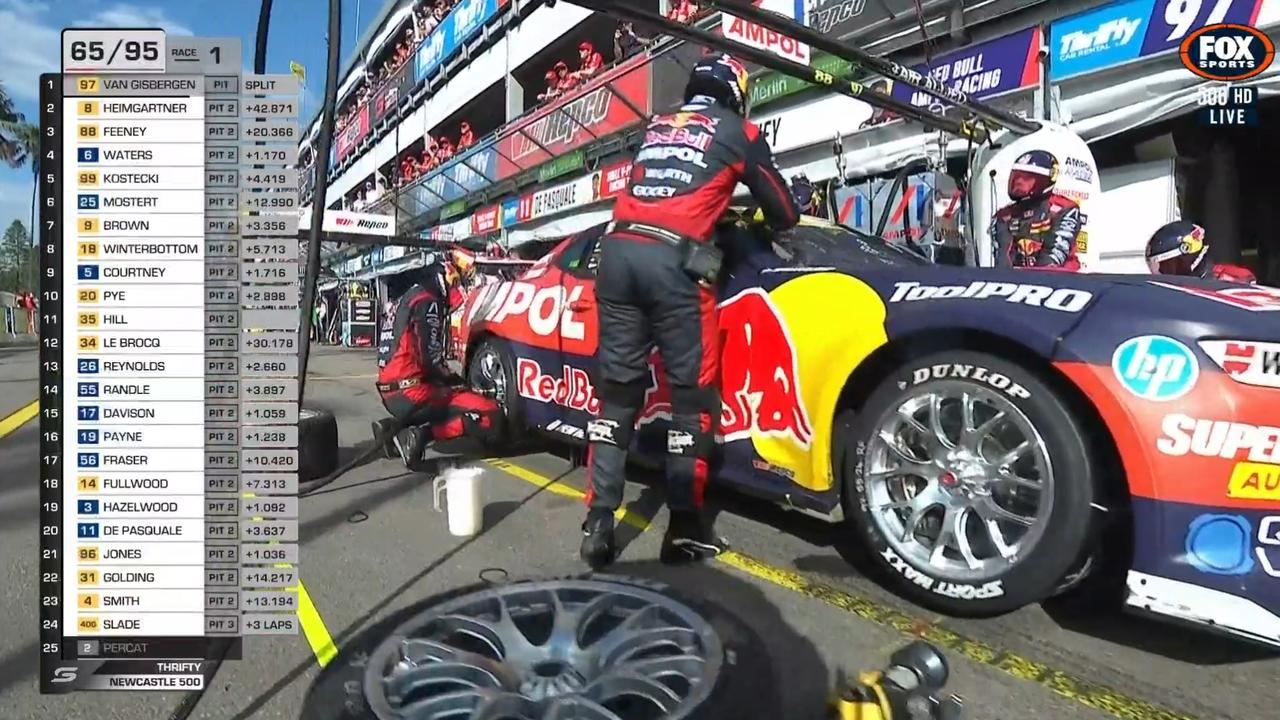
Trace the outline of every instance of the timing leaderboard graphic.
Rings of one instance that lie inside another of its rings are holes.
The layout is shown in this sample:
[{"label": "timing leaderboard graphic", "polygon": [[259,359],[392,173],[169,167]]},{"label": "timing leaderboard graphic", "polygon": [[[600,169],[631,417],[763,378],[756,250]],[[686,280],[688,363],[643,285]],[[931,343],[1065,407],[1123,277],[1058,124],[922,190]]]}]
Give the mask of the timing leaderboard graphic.
[{"label": "timing leaderboard graphic", "polygon": [[75,29],[62,32],[62,74],[41,76],[41,286],[44,335],[41,341],[41,690],[49,694],[78,690],[186,690],[202,688],[215,660],[239,658],[241,636],[296,634],[299,272],[297,153],[299,88],[295,77],[243,75],[240,40],[170,36],[153,29]]}]

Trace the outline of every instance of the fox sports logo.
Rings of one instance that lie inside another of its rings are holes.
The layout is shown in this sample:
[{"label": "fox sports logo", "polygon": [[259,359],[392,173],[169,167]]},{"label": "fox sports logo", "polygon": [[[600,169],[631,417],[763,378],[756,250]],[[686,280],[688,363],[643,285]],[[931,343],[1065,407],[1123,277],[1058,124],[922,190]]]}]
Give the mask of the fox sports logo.
[{"label": "fox sports logo", "polygon": [[1181,43],[1180,53],[1183,64],[1188,70],[1205,79],[1216,81],[1240,81],[1259,75],[1268,68],[1274,59],[1275,47],[1270,38],[1260,30],[1249,26],[1233,24],[1216,24],[1206,26],[1189,34]]}]

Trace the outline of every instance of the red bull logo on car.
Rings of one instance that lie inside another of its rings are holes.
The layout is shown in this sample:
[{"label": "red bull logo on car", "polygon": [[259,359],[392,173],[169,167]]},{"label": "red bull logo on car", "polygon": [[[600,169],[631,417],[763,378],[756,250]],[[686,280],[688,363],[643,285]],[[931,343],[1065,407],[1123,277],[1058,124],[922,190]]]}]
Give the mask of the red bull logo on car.
[{"label": "red bull logo on car", "polygon": [[790,440],[807,449],[813,438],[813,430],[800,391],[799,374],[794,344],[776,308],[765,291],[759,288],[751,288],[723,302],[719,309],[722,331],[721,378],[722,398],[721,431],[726,441],[752,437],[753,433]]}]

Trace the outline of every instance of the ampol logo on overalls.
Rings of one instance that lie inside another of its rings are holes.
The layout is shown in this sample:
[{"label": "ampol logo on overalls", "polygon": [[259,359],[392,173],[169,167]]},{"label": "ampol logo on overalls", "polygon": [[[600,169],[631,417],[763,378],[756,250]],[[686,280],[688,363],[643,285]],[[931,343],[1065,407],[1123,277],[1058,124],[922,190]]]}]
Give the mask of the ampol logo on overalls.
[{"label": "ampol logo on overalls", "polygon": [[[767,51],[797,63],[808,65],[810,61],[810,50],[808,45],[760,25],[726,13],[722,14],[721,27],[724,37],[734,40],[755,48]],[[807,25],[807,15],[805,0],[752,0],[752,4],[763,10],[774,12]]]},{"label": "ampol logo on overalls", "polygon": [[1198,360],[1190,348],[1177,340],[1164,336],[1150,335],[1132,338],[1121,344],[1113,354],[1112,369],[1117,379],[1129,392],[1143,399],[1159,402],[1167,402],[1181,397],[1192,390],[1198,379],[1199,371]]}]

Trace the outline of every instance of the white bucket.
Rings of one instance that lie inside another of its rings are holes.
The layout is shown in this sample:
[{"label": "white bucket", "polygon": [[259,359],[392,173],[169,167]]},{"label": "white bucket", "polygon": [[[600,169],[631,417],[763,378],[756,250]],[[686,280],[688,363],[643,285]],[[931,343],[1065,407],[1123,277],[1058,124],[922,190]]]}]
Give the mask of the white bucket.
[{"label": "white bucket", "polygon": [[459,537],[470,537],[479,533],[482,527],[482,515],[483,507],[480,494],[480,479],[483,468],[471,467],[447,469],[433,481],[434,504],[436,511],[441,511],[441,494],[445,494],[448,528],[451,535]]}]

